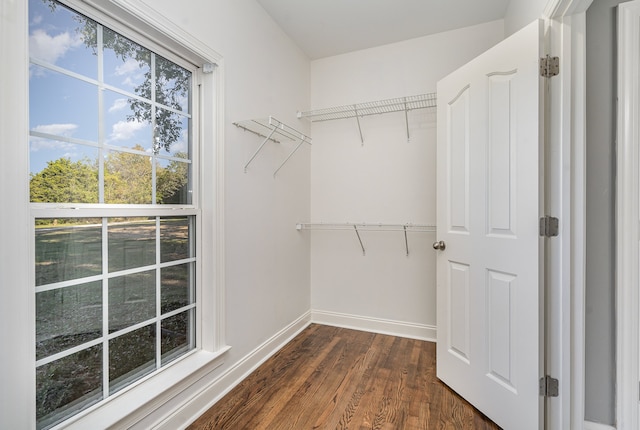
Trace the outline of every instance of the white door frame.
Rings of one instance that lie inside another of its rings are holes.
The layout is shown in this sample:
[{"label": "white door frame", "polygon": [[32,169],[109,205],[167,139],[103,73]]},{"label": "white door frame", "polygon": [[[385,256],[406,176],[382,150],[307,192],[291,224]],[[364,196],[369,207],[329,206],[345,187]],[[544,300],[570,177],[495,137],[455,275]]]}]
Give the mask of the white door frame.
[{"label": "white door frame", "polygon": [[640,15],[640,0],[618,5],[618,107],[616,216],[617,228],[616,286],[617,298],[617,399],[616,403],[618,430],[637,429],[640,423],[638,415],[639,347],[638,291],[639,279],[638,275],[639,205],[640,201],[639,166],[638,156],[639,152],[640,126],[638,118],[640,114],[640,27],[637,20]]},{"label": "white door frame", "polygon": [[547,214],[560,218],[560,236],[549,242],[547,266],[549,270],[547,274],[547,350],[547,373],[560,379],[560,397],[550,399],[547,406],[547,430],[582,430],[584,425],[584,353],[585,229],[585,113],[586,77],[585,47],[586,11],[593,0],[549,0],[543,15],[548,22],[550,56],[560,56],[560,75],[549,80],[549,114],[547,118],[548,148],[547,170],[548,182],[555,185],[547,189]]}]

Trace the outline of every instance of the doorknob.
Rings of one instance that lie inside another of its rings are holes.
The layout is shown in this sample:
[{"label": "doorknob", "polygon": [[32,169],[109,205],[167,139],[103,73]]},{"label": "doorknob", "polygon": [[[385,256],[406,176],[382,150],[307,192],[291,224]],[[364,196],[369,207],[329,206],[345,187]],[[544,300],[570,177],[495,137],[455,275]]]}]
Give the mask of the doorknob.
[{"label": "doorknob", "polygon": [[433,248],[436,250],[445,250],[446,246],[444,241],[437,241],[433,243]]}]

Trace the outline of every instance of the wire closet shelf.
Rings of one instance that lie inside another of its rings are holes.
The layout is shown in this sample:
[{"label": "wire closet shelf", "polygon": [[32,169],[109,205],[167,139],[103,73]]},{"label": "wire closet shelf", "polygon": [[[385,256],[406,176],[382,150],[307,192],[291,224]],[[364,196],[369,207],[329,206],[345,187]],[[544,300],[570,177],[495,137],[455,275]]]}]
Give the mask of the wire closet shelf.
[{"label": "wire closet shelf", "polygon": [[361,143],[364,144],[364,139],[360,122],[360,117],[374,115],[396,112],[404,112],[405,118],[407,141],[410,141],[409,123],[408,112],[412,110],[434,108],[437,106],[437,97],[435,92],[425,94],[375,101],[354,104],[320,109],[302,112],[297,113],[298,118],[305,118],[313,122],[336,120],[340,119],[355,118],[357,122]]},{"label": "wire closet shelf", "polygon": [[436,225],[427,225],[407,223],[408,224],[396,224],[350,223],[299,223],[295,226],[297,230],[336,230],[351,231],[355,232],[358,241],[362,251],[362,255],[365,256],[366,252],[364,244],[360,235],[360,231],[398,231],[404,233],[404,241],[407,258],[409,256],[409,246],[407,233],[410,231],[421,232],[436,232]]},{"label": "wire closet shelf", "polygon": [[278,172],[300,147],[304,143],[312,144],[312,138],[271,116],[264,119],[253,119],[232,123],[237,127],[250,132],[264,138],[262,142],[244,166],[245,174],[249,165],[256,157],[268,141],[279,143],[286,141],[299,141],[298,145],[294,148],[275,171],[273,174],[274,178]]},{"label": "wire closet shelf", "polygon": [[420,109],[435,108],[437,104],[437,100],[436,93],[425,94],[375,101],[347,105],[300,112],[298,112],[298,118],[306,118],[313,122],[343,119],[395,112],[407,112],[413,110]]}]

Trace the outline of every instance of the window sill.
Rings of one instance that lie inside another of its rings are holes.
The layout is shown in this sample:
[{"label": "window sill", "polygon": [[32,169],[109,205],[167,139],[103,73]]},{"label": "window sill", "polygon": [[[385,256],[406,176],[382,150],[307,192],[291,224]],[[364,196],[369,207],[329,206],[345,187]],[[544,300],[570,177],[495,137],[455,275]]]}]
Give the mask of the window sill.
[{"label": "window sill", "polygon": [[109,428],[116,425],[120,428],[127,428],[145,418],[166,403],[178,395],[195,382],[224,363],[224,355],[232,347],[226,346],[215,352],[197,351],[169,366],[160,372],[142,380],[128,389],[111,397],[105,402],[60,424],[54,429],[66,429]]}]

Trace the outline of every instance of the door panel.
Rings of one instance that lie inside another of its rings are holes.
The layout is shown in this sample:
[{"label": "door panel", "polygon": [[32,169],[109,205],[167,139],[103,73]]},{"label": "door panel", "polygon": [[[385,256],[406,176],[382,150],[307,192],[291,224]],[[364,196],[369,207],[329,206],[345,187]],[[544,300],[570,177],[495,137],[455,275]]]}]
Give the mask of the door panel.
[{"label": "door panel", "polygon": [[445,241],[446,249],[438,251],[438,334],[437,367],[438,377],[505,429],[530,430],[539,429],[542,423],[538,380],[541,375],[543,334],[540,318],[543,300],[540,285],[540,241],[538,227],[542,187],[541,182],[539,120],[542,93],[539,66],[542,23],[537,21],[438,82],[438,179],[438,240]]}]

